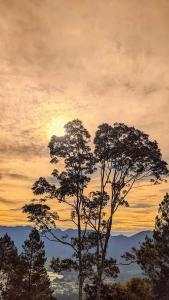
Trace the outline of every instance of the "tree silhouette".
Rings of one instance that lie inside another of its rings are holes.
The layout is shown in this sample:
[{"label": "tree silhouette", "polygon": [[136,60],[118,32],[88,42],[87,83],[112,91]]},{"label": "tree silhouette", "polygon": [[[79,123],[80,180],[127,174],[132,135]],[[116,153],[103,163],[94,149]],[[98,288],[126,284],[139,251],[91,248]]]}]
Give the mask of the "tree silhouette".
[{"label": "tree silhouette", "polygon": [[[83,252],[85,251],[83,244],[87,230],[87,223],[86,223],[82,213],[85,197],[84,192],[90,180],[90,176],[95,170],[95,160],[93,155],[89,146],[90,136],[88,132],[84,127],[81,121],[77,120],[73,120],[65,125],[66,134],[62,137],[52,136],[49,146],[52,164],[56,164],[60,161],[64,166],[64,170],[60,172],[56,169],[53,170],[52,175],[56,181],[55,185],[48,182],[44,177],[35,182],[33,189],[34,194],[39,195],[44,195],[43,199],[39,202],[35,202],[25,206],[23,210],[28,214],[29,219],[35,223],[43,232],[43,233],[47,238],[71,247],[74,251],[74,255],[71,260],[65,260],[62,262],[58,259],[52,261],[52,266],[54,270],[68,269],[72,268],[78,272],[79,284],[79,299],[81,300],[82,298],[83,285],[86,274],[85,261],[83,258]],[[52,230],[52,228],[56,227],[57,220],[67,222],[65,221],[72,222],[73,226],[77,228],[77,238],[72,238],[70,242],[65,236],[61,239],[56,236]],[[51,199],[56,199],[56,201],[65,205],[70,209],[70,217],[64,220],[59,217],[56,211],[52,211],[48,205],[45,202]]]},{"label": "tree silhouette", "polygon": [[109,239],[111,234],[113,218],[114,214],[120,206],[129,206],[129,205],[126,199],[127,196],[134,186],[136,187],[144,185],[144,180],[149,180],[151,184],[159,184],[168,173],[167,163],[161,159],[161,154],[156,141],[150,141],[148,135],[133,127],[129,127],[124,124],[119,123],[115,123],[114,126],[103,124],[99,126],[94,140],[95,150],[94,150],[97,163],[97,167],[100,171],[100,190],[91,194],[91,198],[86,202],[85,215],[92,230],[94,230],[96,238],[96,259],[97,275],[95,279],[97,283],[97,294],[96,299],[101,300],[101,288],[105,266],[107,258],[106,257]]},{"label": "tree silhouette", "polygon": [[[64,170],[60,172],[56,169],[53,170],[52,175],[56,180],[56,184],[52,184],[44,178],[40,178],[33,186],[33,192],[37,195],[43,195],[43,198],[26,205],[23,210],[28,216],[29,220],[35,223],[43,232],[48,239],[58,242],[71,247],[75,251],[72,259],[61,260],[57,259],[52,261],[52,266],[54,270],[69,269],[74,268],[79,274],[79,299],[82,300],[82,291],[85,278],[93,279],[93,283],[96,288],[96,299],[101,300],[101,287],[104,280],[104,276],[109,276],[116,277],[118,272],[115,260],[107,258],[107,250],[112,228],[113,217],[115,213],[120,206],[129,206],[126,197],[135,185],[135,187],[145,184],[144,180],[149,180],[151,185],[159,184],[168,173],[167,163],[162,160],[161,154],[156,141],[150,141],[149,136],[141,131],[133,127],[129,127],[124,124],[116,123],[112,126],[105,124],[99,126],[95,136],[94,143],[95,148],[93,155],[89,146],[90,135],[80,120],[75,120],[65,125],[66,133],[64,137],[59,137],[53,136],[49,144],[51,159],[51,163],[56,164],[60,161],[64,166]],[[76,227],[78,234],[76,238],[69,239],[65,236],[61,239],[55,235],[52,228],[56,227],[57,221],[71,221],[74,227]],[[70,218],[63,220],[60,219],[56,211],[52,210],[47,204],[50,199],[54,199],[58,202],[68,206],[70,210]],[[87,198],[85,191],[91,178],[91,174],[97,169],[100,176],[100,188],[96,191],[92,191]]]},{"label": "tree silhouette", "polygon": [[148,300],[154,300],[155,298],[154,296],[153,287],[150,281],[145,278],[133,278],[123,285],[125,290],[128,297],[126,300],[128,299],[133,300],[143,300],[141,299]]},{"label": "tree silhouette", "polygon": [[137,261],[137,262],[145,273],[150,279],[153,283],[156,297],[156,299],[164,300],[168,299],[169,275],[169,216],[169,196],[167,193],[159,206],[158,216],[156,217],[155,226],[152,239],[146,238],[145,240],[138,249],[134,248],[133,249],[132,253],[126,253],[125,256],[126,260],[131,261],[129,262]]},{"label": "tree silhouette", "polygon": [[46,259],[45,257],[44,242],[40,238],[39,232],[34,228],[33,228],[30,234],[28,239],[24,242],[23,249],[21,256],[21,261],[23,268],[23,276],[21,284],[22,288],[22,299],[35,300],[51,300],[56,299],[52,296],[52,292],[50,288],[50,283],[45,266]]},{"label": "tree silhouette", "polygon": [[0,238],[0,295],[1,299],[5,300],[9,300],[13,299],[15,300],[22,299],[21,296],[21,290],[17,287],[19,287],[22,280],[22,268],[20,262],[20,258],[18,254],[17,249],[14,244],[14,243],[11,239],[6,233],[4,236]]},{"label": "tree silhouette", "polygon": [[[152,285],[150,281],[144,278],[133,278],[131,279],[125,283],[121,284],[102,284],[101,289],[101,299],[104,300],[151,300],[155,300]],[[85,289],[86,293],[86,300],[96,299],[96,295],[97,291],[95,287],[87,285],[86,285]]]}]

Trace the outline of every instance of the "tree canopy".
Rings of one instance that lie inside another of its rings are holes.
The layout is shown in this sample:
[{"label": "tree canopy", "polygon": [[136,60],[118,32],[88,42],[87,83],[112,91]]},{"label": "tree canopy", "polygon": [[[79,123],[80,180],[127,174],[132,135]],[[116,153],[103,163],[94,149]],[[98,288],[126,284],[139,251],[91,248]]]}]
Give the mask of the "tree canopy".
[{"label": "tree canopy", "polygon": [[[43,233],[47,238],[71,247],[75,251],[71,259],[66,259],[62,261],[58,258],[52,260],[52,266],[55,271],[72,268],[78,272],[79,284],[79,299],[81,300],[83,296],[83,286],[86,278],[92,280],[97,292],[97,300],[101,300],[101,287],[104,281],[105,276],[117,277],[118,269],[116,262],[113,258],[109,259],[107,256],[107,250],[112,228],[114,214],[120,206],[129,206],[127,197],[132,188],[144,185],[146,180],[151,185],[160,184],[168,173],[167,164],[162,158],[160,150],[156,141],[151,141],[148,135],[141,131],[133,127],[120,123],[115,123],[114,125],[104,124],[100,125],[97,130],[95,135],[93,147],[90,147],[90,135],[80,120],[74,120],[65,124],[65,135],[62,137],[52,136],[49,145],[51,160],[51,164],[62,164],[62,168],[55,168],[52,173],[54,180],[51,182],[45,178],[40,178],[33,184],[33,193],[38,196],[42,195],[42,198],[37,198],[31,203],[24,206],[23,211],[28,214],[29,220],[35,224]],[[76,228],[78,233],[77,237],[70,240],[65,237],[61,238],[55,235],[52,229],[57,226],[58,222],[72,222],[72,226]],[[51,208],[49,203],[50,199],[56,200],[56,202],[67,206],[70,212],[70,217],[65,219],[61,219],[56,209]],[[91,176],[97,169],[98,185],[97,190],[91,190],[88,196],[87,192],[87,187],[92,178]]]},{"label": "tree canopy", "polygon": [[125,257],[129,261],[136,261],[141,267],[144,272],[152,282],[154,287],[156,299],[164,300],[168,299],[169,275],[169,196],[167,193],[159,206],[158,214],[155,221],[155,226],[152,239],[148,238],[141,244],[140,248],[134,248],[132,253],[126,253]]},{"label": "tree canopy", "polygon": [[46,259],[45,254],[44,243],[41,239],[38,231],[34,227],[30,234],[28,239],[24,242],[23,248],[23,252],[21,254],[21,260],[23,268],[22,289],[22,297],[31,300],[53,300],[52,291],[50,287],[50,282],[45,266]]},{"label": "tree canopy", "polygon": [[45,266],[46,259],[45,256],[44,244],[41,240],[38,231],[34,228],[29,235],[29,239],[24,242],[23,248],[23,252],[19,254],[13,242],[10,237],[6,234],[0,240],[0,299],[5,300],[21,300],[25,299],[30,300],[52,300],[56,299],[52,295],[52,291],[50,287],[50,283]]},{"label": "tree canopy", "polygon": [[22,267],[20,262],[20,258],[18,254],[17,248],[16,248],[14,243],[11,239],[6,233],[4,236],[0,238],[0,295],[3,300],[9,300],[13,299],[16,300],[21,299],[21,290],[17,288],[19,287],[22,280]]}]

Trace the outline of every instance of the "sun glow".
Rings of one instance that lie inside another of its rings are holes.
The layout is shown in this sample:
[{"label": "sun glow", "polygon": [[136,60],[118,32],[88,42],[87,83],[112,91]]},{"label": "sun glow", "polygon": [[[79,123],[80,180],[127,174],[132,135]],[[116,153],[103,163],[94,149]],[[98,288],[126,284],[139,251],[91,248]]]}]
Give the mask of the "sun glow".
[{"label": "sun glow", "polygon": [[49,124],[47,132],[49,138],[53,135],[59,136],[63,136],[65,132],[64,125],[69,121],[68,118],[64,117],[58,117],[54,119],[53,119],[51,123]]}]

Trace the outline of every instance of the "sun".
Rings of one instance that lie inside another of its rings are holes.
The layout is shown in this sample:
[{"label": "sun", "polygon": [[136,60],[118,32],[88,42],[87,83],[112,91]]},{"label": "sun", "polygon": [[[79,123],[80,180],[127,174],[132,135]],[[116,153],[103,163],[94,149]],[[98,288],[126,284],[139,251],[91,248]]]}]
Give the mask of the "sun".
[{"label": "sun", "polygon": [[68,118],[66,117],[58,117],[54,119],[49,123],[47,131],[48,136],[50,139],[52,135],[61,136],[63,136],[65,133],[64,125],[68,122]]}]

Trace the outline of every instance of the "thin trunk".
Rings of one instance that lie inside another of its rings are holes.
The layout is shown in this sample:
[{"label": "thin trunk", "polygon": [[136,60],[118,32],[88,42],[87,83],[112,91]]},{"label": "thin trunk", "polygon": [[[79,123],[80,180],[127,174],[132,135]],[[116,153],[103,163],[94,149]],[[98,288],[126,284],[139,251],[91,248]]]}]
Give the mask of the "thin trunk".
[{"label": "thin trunk", "polygon": [[98,278],[97,287],[96,296],[96,300],[101,300],[101,292],[102,278],[102,272],[99,271]]},{"label": "thin trunk", "polygon": [[[100,254],[100,233],[101,221],[102,207],[102,203],[101,201],[99,212],[98,227],[97,238],[98,236],[97,243],[97,274],[98,274],[97,278],[97,282],[96,286],[97,286],[96,296],[96,300],[101,300],[101,293],[102,275],[102,271],[100,267],[101,267]],[[105,168],[105,164],[104,162],[101,171],[101,193],[103,196],[104,192],[104,186]]]},{"label": "thin trunk", "polygon": [[82,300],[83,298],[83,282],[81,274],[80,276],[80,271],[79,273],[79,300]]},{"label": "thin trunk", "polygon": [[[109,240],[111,233],[112,223],[112,219],[114,211],[114,205],[112,205],[111,210],[111,212],[109,222],[107,229],[105,242],[102,254],[101,262],[99,268],[98,276],[97,289],[96,296],[96,300],[101,300],[101,292],[102,278],[104,270],[104,264],[106,257],[107,249],[109,241]],[[115,200],[112,202],[115,203]]]},{"label": "thin trunk", "polygon": [[[97,287],[96,294],[96,300],[100,300],[101,298],[101,287],[102,277],[100,273],[100,260],[98,255],[97,267],[97,275],[98,273],[97,278],[96,289]],[[98,254],[99,256],[100,255],[100,251],[99,250]]]},{"label": "thin trunk", "polygon": [[82,266],[82,247],[81,242],[82,244],[81,229],[81,224],[79,208],[77,209],[78,223],[78,251],[79,267],[79,300],[82,300],[83,298],[83,282],[82,271],[83,273]]},{"label": "thin trunk", "polygon": [[[79,300],[82,300],[83,298],[83,285],[82,270],[83,272],[82,267],[82,260],[81,245],[81,229],[78,229],[79,243],[79,254],[78,252],[79,260]],[[80,223],[78,227],[80,228]]]},{"label": "thin trunk", "polygon": [[32,261],[33,255],[33,251],[31,248],[31,253],[29,265],[28,278],[28,299],[31,299],[31,282],[32,268]]},{"label": "thin trunk", "polygon": [[110,236],[112,222],[111,220],[111,225],[109,225],[109,227],[108,231],[106,235],[106,239],[103,251],[102,256],[101,262],[99,267],[98,278],[97,287],[96,300],[101,300],[101,292],[102,278],[104,270],[104,264],[106,256],[107,248]]}]

